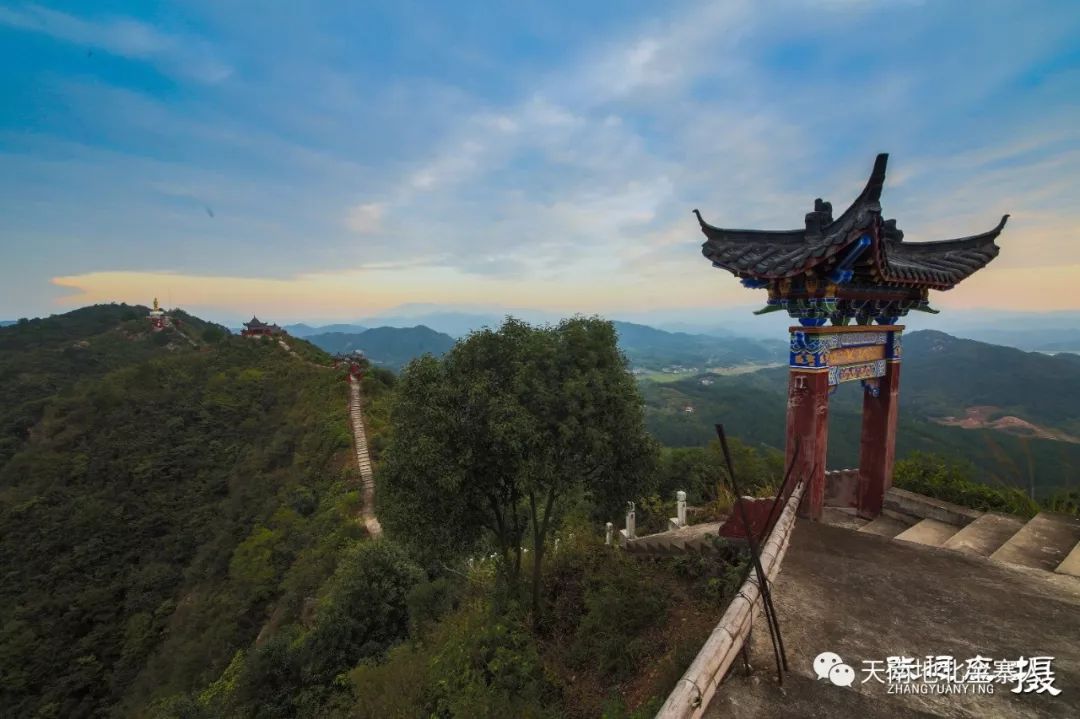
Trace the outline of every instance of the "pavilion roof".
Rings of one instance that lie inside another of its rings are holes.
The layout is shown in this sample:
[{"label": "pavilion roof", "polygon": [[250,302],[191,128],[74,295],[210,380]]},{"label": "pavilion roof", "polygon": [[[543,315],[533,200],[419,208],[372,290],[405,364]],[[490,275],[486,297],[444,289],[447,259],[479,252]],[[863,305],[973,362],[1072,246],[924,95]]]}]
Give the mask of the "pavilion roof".
[{"label": "pavilion roof", "polygon": [[743,278],[780,279],[799,275],[821,264],[833,265],[842,251],[865,235],[870,236],[874,246],[871,256],[875,266],[875,276],[883,283],[948,289],[984,266],[996,256],[999,250],[994,241],[1003,229],[1008,215],[992,230],[973,236],[937,242],[913,243],[903,241],[903,232],[897,229],[894,220],[882,221],[880,199],[885,177],[888,154],[878,154],[866,186],[854,201],[839,217],[833,218],[831,203],[816,199],[813,211],[805,215],[804,228],[784,231],[745,230],[720,228],[707,223],[698,211],[694,210],[707,240],[702,246],[703,255],[717,267],[726,269]]}]

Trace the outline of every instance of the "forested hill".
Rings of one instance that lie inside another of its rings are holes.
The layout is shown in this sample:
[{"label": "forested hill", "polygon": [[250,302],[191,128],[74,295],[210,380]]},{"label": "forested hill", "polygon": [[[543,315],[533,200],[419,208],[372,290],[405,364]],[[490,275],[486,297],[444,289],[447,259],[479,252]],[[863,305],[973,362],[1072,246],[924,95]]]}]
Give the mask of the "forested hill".
[{"label": "forested hill", "polygon": [[903,400],[927,417],[962,416],[967,407],[992,406],[997,416],[1012,415],[1080,438],[1080,413],[1077,409],[1077,399],[1080,395],[1080,358],[1071,354],[1050,355],[953,337],[939,331],[918,331],[904,337]]},{"label": "forested hill", "polygon": [[646,369],[658,369],[673,365],[702,368],[727,367],[749,364],[766,364],[786,361],[787,343],[780,340],[763,340],[734,336],[720,337],[679,332],[670,332],[634,323],[615,321],[614,325],[618,335],[619,346],[626,354],[634,367]]},{"label": "forested hill", "polygon": [[[277,343],[235,337],[183,313],[170,313],[180,326],[158,333],[149,332],[143,308],[110,304],[0,329],[0,397],[5,455],[0,463],[0,646],[0,705],[5,716],[88,717],[116,715],[147,716],[151,701],[217,680],[239,649],[249,647],[261,630],[298,622],[307,597],[317,596],[334,570],[341,548],[362,535],[352,517],[359,502],[349,465],[344,381],[340,373],[284,351]],[[330,359],[300,340],[288,340],[306,359]]]},{"label": "forested hill", "polygon": [[151,333],[147,318],[148,308],[121,304],[92,306],[43,319],[25,320],[0,329],[0,468],[25,440],[30,430],[40,419],[45,406],[56,394],[73,386],[76,382],[141,362],[158,355],[189,352],[223,339],[227,333],[224,329],[178,311],[173,312],[174,326],[159,333]]}]

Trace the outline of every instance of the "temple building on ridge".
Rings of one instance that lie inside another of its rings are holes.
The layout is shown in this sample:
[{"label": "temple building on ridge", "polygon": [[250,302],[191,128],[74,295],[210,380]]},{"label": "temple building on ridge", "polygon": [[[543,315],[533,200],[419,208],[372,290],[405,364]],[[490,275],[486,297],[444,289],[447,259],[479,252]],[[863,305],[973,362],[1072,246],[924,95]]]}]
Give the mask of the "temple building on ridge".
[{"label": "temple building on ridge", "polygon": [[245,337],[254,337],[258,338],[265,337],[278,337],[287,334],[282,328],[275,324],[268,324],[261,322],[258,318],[254,316],[249,322],[245,323],[241,335]]},{"label": "temple building on ridge", "polygon": [[155,297],[153,301],[153,307],[148,314],[148,318],[152,327],[153,331],[159,331],[171,325],[171,321],[165,311],[160,308],[158,298]]}]

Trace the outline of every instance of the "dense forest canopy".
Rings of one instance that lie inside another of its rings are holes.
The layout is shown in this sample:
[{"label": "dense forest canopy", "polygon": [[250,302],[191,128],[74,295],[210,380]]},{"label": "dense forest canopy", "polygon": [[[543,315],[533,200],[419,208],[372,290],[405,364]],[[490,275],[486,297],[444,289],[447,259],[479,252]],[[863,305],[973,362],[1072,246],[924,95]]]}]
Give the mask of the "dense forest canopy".
[{"label": "dense forest canopy", "polygon": [[[0,703],[16,716],[105,716],[109,707],[138,707],[158,693],[185,689],[216,676],[228,663],[236,646],[251,642],[274,612],[277,621],[296,613],[334,570],[338,549],[362,535],[350,518],[357,499],[343,462],[348,444],[341,374],[299,360],[275,344],[232,337],[185,317],[180,327],[152,334],[139,308],[101,306],[0,330],[0,362],[5,374],[0,387],[16,420],[8,419],[7,454],[0,468],[0,565],[5,567],[0,614]],[[28,434],[19,430],[37,417]]]}]

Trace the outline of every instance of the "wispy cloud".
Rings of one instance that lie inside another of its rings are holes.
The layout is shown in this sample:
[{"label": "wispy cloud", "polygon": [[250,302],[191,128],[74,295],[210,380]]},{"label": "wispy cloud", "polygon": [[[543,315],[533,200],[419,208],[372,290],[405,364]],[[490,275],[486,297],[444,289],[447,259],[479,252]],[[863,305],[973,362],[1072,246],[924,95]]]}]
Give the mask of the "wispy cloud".
[{"label": "wispy cloud", "polygon": [[90,20],[33,4],[27,4],[16,8],[0,8],[0,24],[19,29],[47,35],[58,40],[109,53],[129,59],[149,61],[159,66],[163,71],[185,78],[208,83],[220,82],[232,75],[232,69],[219,58],[209,43],[191,35],[166,33],[155,27],[131,18],[117,17]]},{"label": "wispy cloud", "polygon": [[349,209],[346,219],[346,225],[352,232],[363,235],[379,233],[385,205],[375,202],[369,202],[356,205]]}]

